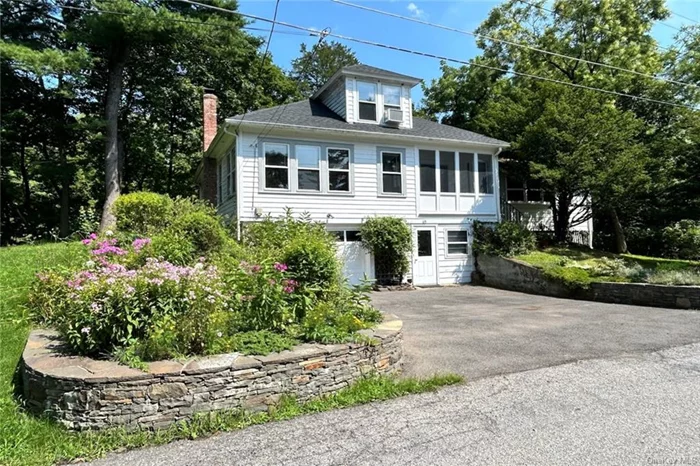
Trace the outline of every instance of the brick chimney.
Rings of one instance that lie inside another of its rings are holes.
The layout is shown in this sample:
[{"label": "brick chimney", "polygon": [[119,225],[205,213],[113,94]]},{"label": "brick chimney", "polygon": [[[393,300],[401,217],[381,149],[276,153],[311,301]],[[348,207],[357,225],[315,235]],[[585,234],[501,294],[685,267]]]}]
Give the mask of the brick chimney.
[{"label": "brick chimney", "polygon": [[[203,95],[203,151],[205,154],[217,133],[217,108],[218,98],[206,88]],[[202,175],[200,189],[200,197],[216,205],[217,189],[217,173],[216,160],[205,156],[203,160]]]}]

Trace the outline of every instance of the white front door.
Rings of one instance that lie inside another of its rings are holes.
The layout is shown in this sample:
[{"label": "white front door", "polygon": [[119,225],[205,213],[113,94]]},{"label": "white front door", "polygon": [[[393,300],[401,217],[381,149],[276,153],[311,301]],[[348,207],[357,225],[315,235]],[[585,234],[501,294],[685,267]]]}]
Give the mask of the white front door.
[{"label": "white front door", "polygon": [[356,230],[338,230],[333,232],[337,238],[337,243],[338,254],[343,263],[343,272],[350,284],[355,285],[360,284],[365,278],[370,279],[374,279],[374,272],[372,264],[371,255],[363,248],[359,238],[359,232]]},{"label": "white front door", "polygon": [[415,240],[416,249],[414,253],[413,276],[413,284],[417,286],[423,286],[438,285],[436,257],[437,259],[436,248],[435,227],[418,227],[414,230],[416,231]]}]

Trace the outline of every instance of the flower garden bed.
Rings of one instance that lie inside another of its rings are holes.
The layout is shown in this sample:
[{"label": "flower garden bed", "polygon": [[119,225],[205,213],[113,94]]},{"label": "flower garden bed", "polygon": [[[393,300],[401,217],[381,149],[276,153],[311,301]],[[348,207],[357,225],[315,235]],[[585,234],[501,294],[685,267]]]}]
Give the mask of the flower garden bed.
[{"label": "flower garden bed", "polygon": [[365,343],[319,344],[300,344],[289,350],[262,356],[244,356],[240,352],[193,358],[187,361],[166,360],[147,363],[146,370],[135,369],[110,361],[70,355],[65,352],[65,345],[56,332],[45,330],[32,330],[22,357],[23,389],[28,408],[35,413],[45,415],[75,430],[100,429],[113,426],[123,426],[127,428],[159,428],[190,417],[195,413],[226,409],[261,410],[275,404],[282,395],[291,395],[301,401],[340,390],[368,374],[392,374],[400,371],[402,360],[402,321],[388,314],[384,321],[373,328],[360,331],[367,339]]}]

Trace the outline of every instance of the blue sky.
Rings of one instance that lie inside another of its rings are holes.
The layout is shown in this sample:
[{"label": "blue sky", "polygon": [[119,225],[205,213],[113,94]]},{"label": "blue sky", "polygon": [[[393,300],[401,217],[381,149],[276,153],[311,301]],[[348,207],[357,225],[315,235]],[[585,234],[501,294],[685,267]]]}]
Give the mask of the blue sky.
[{"label": "blue sky", "polygon": [[[330,0],[280,0],[278,20],[319,30],[328,27],[335,33],[455,58],[466,60],[479,53],[473,37],[345,6],[334,3]],[[485,0],[457,0],[451,1],[429,0],[348,0],[378,9],[408,16],[416,16],[431,22],[472,31],[487,17],[490,10],[501,2]],[[345,43],[354,51],[361,62],[422,78],[428,83],[440,75],[439,60],[355,43]],[[288,71],[292,59],[298,57],[301,41],[311,45],[317,42],[318,38],[276,33],[291,30],[277,25],[270,48],[275,63]],[[661,45],[670,46],[677,27],[694,22],[679,16],[673,15],[661,24],[657,24],[652,32]],[[275,5],[275,0],[239,0],[239,10],[243,12],[272,19]],[[700,22],[700,0],[676,0],[667,2],[668,8],[674,12]],[[417,103],[423,95],[418,85],[413,91],[413,99]],[[269,23],[258,22],[255,26],[269,28]]]}]

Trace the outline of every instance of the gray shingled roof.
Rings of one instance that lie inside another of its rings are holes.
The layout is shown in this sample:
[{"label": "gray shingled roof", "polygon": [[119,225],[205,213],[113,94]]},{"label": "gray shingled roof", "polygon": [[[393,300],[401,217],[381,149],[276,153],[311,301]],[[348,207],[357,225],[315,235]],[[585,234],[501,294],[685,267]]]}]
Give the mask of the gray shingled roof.
[{"label": "gray shingled roof", "polygon": [[354,65],[350,65],[342,68],[342,71],[347,72],[373,75],[379,78],[383,78],[401,81],[415,81],[420,82],[422,79],[402,74],[397,73],[387,70],[363,64],[358,64]]},{"label": "gray shingled roof", "polygon": [[283,125],[295,125],[301,127],[313,127],[334,130],[358,131],[417,137],[432,138],[504,146],[508,146],[507,142],[485,136],[480,134],[416,117],[413,118],[413,128],[392,128],[378,125],[363,123],[348,123],[343,119],[317,100],[310,99],[285,105],[258,110],[245,114],[244,118],[240,114],[226,120],[236,125],[243,118],[244,122],[271,122]]}]

